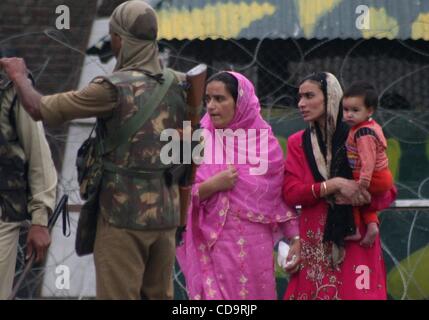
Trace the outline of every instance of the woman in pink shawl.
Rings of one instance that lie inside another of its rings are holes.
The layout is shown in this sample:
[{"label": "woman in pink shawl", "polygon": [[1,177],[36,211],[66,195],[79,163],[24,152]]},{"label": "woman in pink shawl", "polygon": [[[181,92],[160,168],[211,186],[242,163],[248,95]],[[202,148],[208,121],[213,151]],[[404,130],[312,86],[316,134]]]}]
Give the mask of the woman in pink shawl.
[{"label": "woman in pink shawl", "polygon": [[[241,74],[233,72],[221,72],[211,77],[207,82],[206,93],[207,114],[203,117],[201,124],[204,129],[204,162],[199,166],[192,192],[192,198],[183,240],[177,251],[177,258],[185,279],[189,299],[276,299],[273,251],[277,233],[284,236],[289,240],[291,247],[287,260],[292,260],[296,256],[295,262],[288,267],[287,271],[294,272],[299,262],[300,246],[296,213],[285,205],[282,199],[283,166],[282,151],[268,124],[261,118],[259,102],[251,82]],[[234,139],[234,134],[241,136],[228,147],[218,129],[222,129],[223,135]],[[240,143],[240,137],[244,138],[244,144]]]}]

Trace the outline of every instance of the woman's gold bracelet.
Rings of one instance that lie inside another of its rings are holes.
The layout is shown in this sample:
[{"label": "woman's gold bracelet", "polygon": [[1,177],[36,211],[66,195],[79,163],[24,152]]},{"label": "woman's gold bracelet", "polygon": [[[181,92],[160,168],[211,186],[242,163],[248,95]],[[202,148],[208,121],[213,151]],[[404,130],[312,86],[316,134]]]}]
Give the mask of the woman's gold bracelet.
[{"label": "woman's gold bracelet", "polygon": [[[321,186],[320,195],[321,197],[325,197],[327,194],[327,188],[325,180],[324,182],[322,182]],[[323,194],[322,192],[323,190]]]},{"label": "woman's gold bracelet", "polygon": [[315,192],[314,188],[314,184],[312,184],[311,189],[313,195],[315,199],[319,199],[318,198]]}]

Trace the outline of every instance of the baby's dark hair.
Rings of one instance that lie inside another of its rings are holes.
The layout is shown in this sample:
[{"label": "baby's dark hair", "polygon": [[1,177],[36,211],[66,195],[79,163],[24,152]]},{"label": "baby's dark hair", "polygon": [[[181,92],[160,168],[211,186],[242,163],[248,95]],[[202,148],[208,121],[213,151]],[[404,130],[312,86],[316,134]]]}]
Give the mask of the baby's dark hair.
[{"label": "baby's dark hair", "polygon": [[231,74],[225,71],[223,71],[213,75],[207,80],[207,84],[214,81],[219,81],[225,84],[226,90],[230,93],[233,98],[235,103],[237,103],[238,91],[238,80]]},{"label": "baby's dark hair", "polygon": [[345,91],[342,98],[357,97],[363,97],[365,107],[368,108],[372,107],[375,111],[378,105],[378,94],[374,86],[368,82],[364,81],[356,81],[351,84]]}]

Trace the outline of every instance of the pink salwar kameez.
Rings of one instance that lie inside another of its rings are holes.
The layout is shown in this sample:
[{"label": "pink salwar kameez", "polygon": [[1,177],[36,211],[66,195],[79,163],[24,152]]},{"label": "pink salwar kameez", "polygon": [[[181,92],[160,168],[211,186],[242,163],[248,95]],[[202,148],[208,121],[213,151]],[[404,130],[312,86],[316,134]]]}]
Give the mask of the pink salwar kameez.
[{"label": "pink salwar kameez", "polygon": [[[198,191],[200,183],[219,172],[227,169],[227,163],[215,164],[207,160],[199,166],[195,183],[193,187],[191,203],[188,215],[186,230],[183,235],[183,243],[177,248],[177,259],[185,278],[189,299],[277,299],[274,269],[273,249],[276,240],[283,236],[290,238],[298,234],[298,221],[295,211],[287,207],[282,198],[281,193],[283,178],[283,154],[277,140],[272,133],[271,128],[261,117],[259,102],[254,92],[253,85],[243,76],[237,73],[230,72],[238,81],[238,97],[234,117],[228,126],[230,130],[245,129],[266,130],[268,147],[266,151],[267,170],[264,174],[252,175],[248,169],[256,167],[248,161],[244,164],[233,164],[239,173],[236,185],[230,190],[216,193],[204,201],[200,201]],[[211,135],[205,137],[205,144],[215,141],[214,128],[207,114],[200,123]],[[234,144],[234,154],[243,152]],[[260,147],[257,151],[262,155],[263,151]],[[257,139],[262,139],[258,132]],[[221,148],[221,152],[225,152],[225,148]],[[249,137],[248,142],[255,138]]]}]

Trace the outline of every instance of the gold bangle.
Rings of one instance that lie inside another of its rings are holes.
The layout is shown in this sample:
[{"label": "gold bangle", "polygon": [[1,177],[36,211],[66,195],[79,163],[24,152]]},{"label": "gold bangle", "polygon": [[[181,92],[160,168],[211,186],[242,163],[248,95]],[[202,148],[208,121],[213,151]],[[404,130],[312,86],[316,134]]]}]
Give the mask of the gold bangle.
[{"label": "gold bangle", "polygon": [[318,199],[314,189],[314,184],[312,184],[311,189],[313,195],[315,199]]},{"label": "gold bangle", "polygon": [[[326,196],[327,189],[326,187],[326,183],[325,181],[321,183],[320,197],[322,197]],[[322,192],[323,190],[323,194]]]}]

